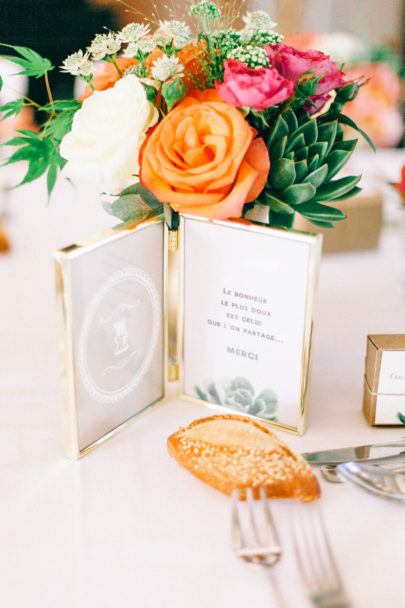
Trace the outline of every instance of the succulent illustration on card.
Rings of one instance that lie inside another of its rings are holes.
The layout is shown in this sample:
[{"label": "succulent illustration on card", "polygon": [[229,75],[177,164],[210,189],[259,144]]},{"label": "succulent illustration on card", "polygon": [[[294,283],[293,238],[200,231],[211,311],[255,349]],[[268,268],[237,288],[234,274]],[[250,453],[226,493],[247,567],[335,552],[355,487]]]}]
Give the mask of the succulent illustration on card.
[{"label": "succulent illustration on card", "polygon": [[236,377],[231,380],[221,381],[216,381],[208,379],[204,381],[202,389],[195,385],[195,391],[198,398],[204,401],[240,412],[273,421],[278,421],[275,415],[278,405],[278,401],[276,393],[272,389],[266,388],[257,394],[252,384],[245,377]]}]

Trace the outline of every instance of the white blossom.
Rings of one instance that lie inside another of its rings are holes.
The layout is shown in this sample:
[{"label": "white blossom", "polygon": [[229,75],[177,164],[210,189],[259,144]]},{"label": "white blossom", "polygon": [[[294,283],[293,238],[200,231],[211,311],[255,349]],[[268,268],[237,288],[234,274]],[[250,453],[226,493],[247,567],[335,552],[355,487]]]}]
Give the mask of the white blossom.
[{"label": "white blossom", "polygon": [[146,39],[148,38],[140,40],[139,42],[130,42],[124,52],[124,57],[135,57],[139,51],[145,55],[149,54],[155,49],[156,45],[155,41],[152,39]]},{"label": "white blossom", "polygon": [[249,12],[242,18],[245,23],[245,30],[249,30],[253,33],[262,32],[268,32],[270,33],[274,31],[274,28],[277,24],[271,20],[270,16],[266,12],[262,11],[256,11],[252,12]]},{"label": "white blossom", "polygon": [[150,28],[150,24],[147,25],[135,23],[130,23],[124,27],[118,35],[120,40],[125,43],[133,43],[138,41],[145,36],[149,34]]},{"label": "white blossom", "polygon": [[146,137],[147,130],[159,120],[158,110],[148,99],[143,85],[135,75],[129,75],[117,81],[113,87],[104,91],[96,91],[83,101],[82,107],[75,113],[71,131],[64,136],[60,145],[60,155],[68,161],[63,170],[63,174],[71,179],[84,178],[98,184],[100,191],[110,194],[115,194],[137,181],[139,170],[139,151]]},{"label": "white blossom", "polygon": [[183,73],[184,65],[180,63],[178,57],[163,55],[163,56],[155,61],[152,66],[151,73],[154,79],[163,82],[175,76],[179,77],[184,75]]},{"label": "white blossom", "polygon": [[96,36],[87,50],[91,55],[93,60],[97,61],[103,59],[107,55],[111,55],[116,53],[120,50],[121,46],[121,42],[118,36],[115,33],[111,32],[107,34],[97,34]]},{"label": "white blossom", "polygon": [[89,58],[89,53],[84,53],[80,50],[68,56],[62,63],[61,70],[69,73],[76,76],[86,76],[90,75],[92,68],[92,64]]},{"label": "white blossom", "polygon": [[159,31],[171,41],[173,41],[174,49],[179,50],[183,48],[192,41],[191,32],[190,28],[185,23],[180,21],[173,20],[169,21],[160,22],[160,27]]}]

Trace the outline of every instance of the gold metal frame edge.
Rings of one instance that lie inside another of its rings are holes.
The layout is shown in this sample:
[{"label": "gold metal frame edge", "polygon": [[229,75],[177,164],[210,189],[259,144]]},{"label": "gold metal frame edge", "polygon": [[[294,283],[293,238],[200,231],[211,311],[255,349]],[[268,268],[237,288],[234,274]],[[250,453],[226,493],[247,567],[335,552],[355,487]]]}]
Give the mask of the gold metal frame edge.
[{"label": "gold metal frame edge", "polygon": [[[69,459],[77,460],[111,438],[149,410],[167,401],[168,393],[168,312],[167,308],[168,292],[168,229],[163,219],[153,219],[133,225],[120,224],[113,228],[96,234],[77,243],[54,252],[56,283],[56,298],[59,360],[62,395],[62,415],[64,446],[64,453]],[[137,412],[82,449],[79,446],[78,407],[75,388],[76,378],[74,359],[74,347],[71,303],[71,283],[70,260],[78,254],[95,249],[116,239],[128,237],[133,231],[138,231],[163,222],[163,267],[162,271],[163,283],[162,287],[163,331],[163,376],[162,380],[163,392],[162,397],[144,407],[141,411]]]},{"label": "gold metal frame edge", "polygon": [[177,358],[179,367],[178,398],[219,412],[235,413],[235,411],[186,395],[183,390],[184,378],[184,286],[184,244],[185,232],[184,225],[186,220],[198,221],[222,226],[229,228],[252,231],[259,234],[268,235],[269,230],[280,232],[280,238],[286,238],[291,240],[308,242],[310,248],[308,269],[309,269],[308,285],[306,303],[306,318],[304,331],[302,364],[301,373],[301,399],[298,409],[296,427],[292,427],[281,423],[274,422],[248,414],[242,414],[257,421],[299,436],[306,432],[309,408],[311,380],[312,348],[312,340],[315,305],[318,289],[318,280],[322,243],[322,235],[300,231],[289,230],[257,224],[246,220],[211,220],[207,218],[181,213],[179,230],[180,266],[180,286],[178,298],[177,343]]}]

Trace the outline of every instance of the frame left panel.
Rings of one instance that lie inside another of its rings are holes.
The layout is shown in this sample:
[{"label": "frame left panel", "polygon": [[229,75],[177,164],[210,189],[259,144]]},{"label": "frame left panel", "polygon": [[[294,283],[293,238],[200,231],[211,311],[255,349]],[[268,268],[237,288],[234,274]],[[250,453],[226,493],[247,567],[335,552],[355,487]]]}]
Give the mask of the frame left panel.
[{"label": "frame left panel", "polygon": [[140,223],[129,228],[123,225],[92,238],[82,244],[69,247],[55,253],[59,339],[62,391],[65,453],[69,458],[77,459],[116,433],[147,409],[163,400],[167,392],[167,230],[163,221],[155,220]]}]

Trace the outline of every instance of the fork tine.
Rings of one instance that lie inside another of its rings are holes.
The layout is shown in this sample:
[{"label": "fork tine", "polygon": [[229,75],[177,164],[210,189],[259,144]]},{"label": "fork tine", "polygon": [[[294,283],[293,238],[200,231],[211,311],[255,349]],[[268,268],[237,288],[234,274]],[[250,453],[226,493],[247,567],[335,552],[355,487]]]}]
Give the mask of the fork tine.
[{"label": "fork tine", "polygon": [[263,507],[264,519],[266,529],[267,533],[267,537],[270,539],[270,543],[275,545],[280,546],[280,544],[275,524],[269,506],[267,498],[265,488],[260,486],[259,492]]},{"label": "fork tine", "polygon": [[[293,542],[296,559],[301,575],[308,592],[315,604],[321,607],[333,607],[337,608],[349,605],[345,595],[335,559],[332,552],[321,511],[317,505],[309,505],[305,507],[301,506],[299,515],[293,519]],[[307,517],[304,517],[303,507],[307,509]],[[308,514],[308,506],[311,510]]]},{"label": "fork tine", "polygon": [[232,492],[232,527],[231,531],[232,535],[232,547],[234,551],[239,551],[245,544],[240,517],[238,506],[239,500],[239,491],[236,487]]},{"label": "fork tine", "polygon": [[[249,488],[242,491],[235,489],[232,493],[233,500],[232,511],[232,541],[233,549],[237,555],[247,561],[257,563],[266,566],[271,566],[279,559],[281,551],[274,525],[267,502],[266,494],[260,494],[262,499],[260,502],[254,499],[253,489]],[[246,498],[243,504],[240,498]],[[264,527],[264,534],[261,532]]]}]

